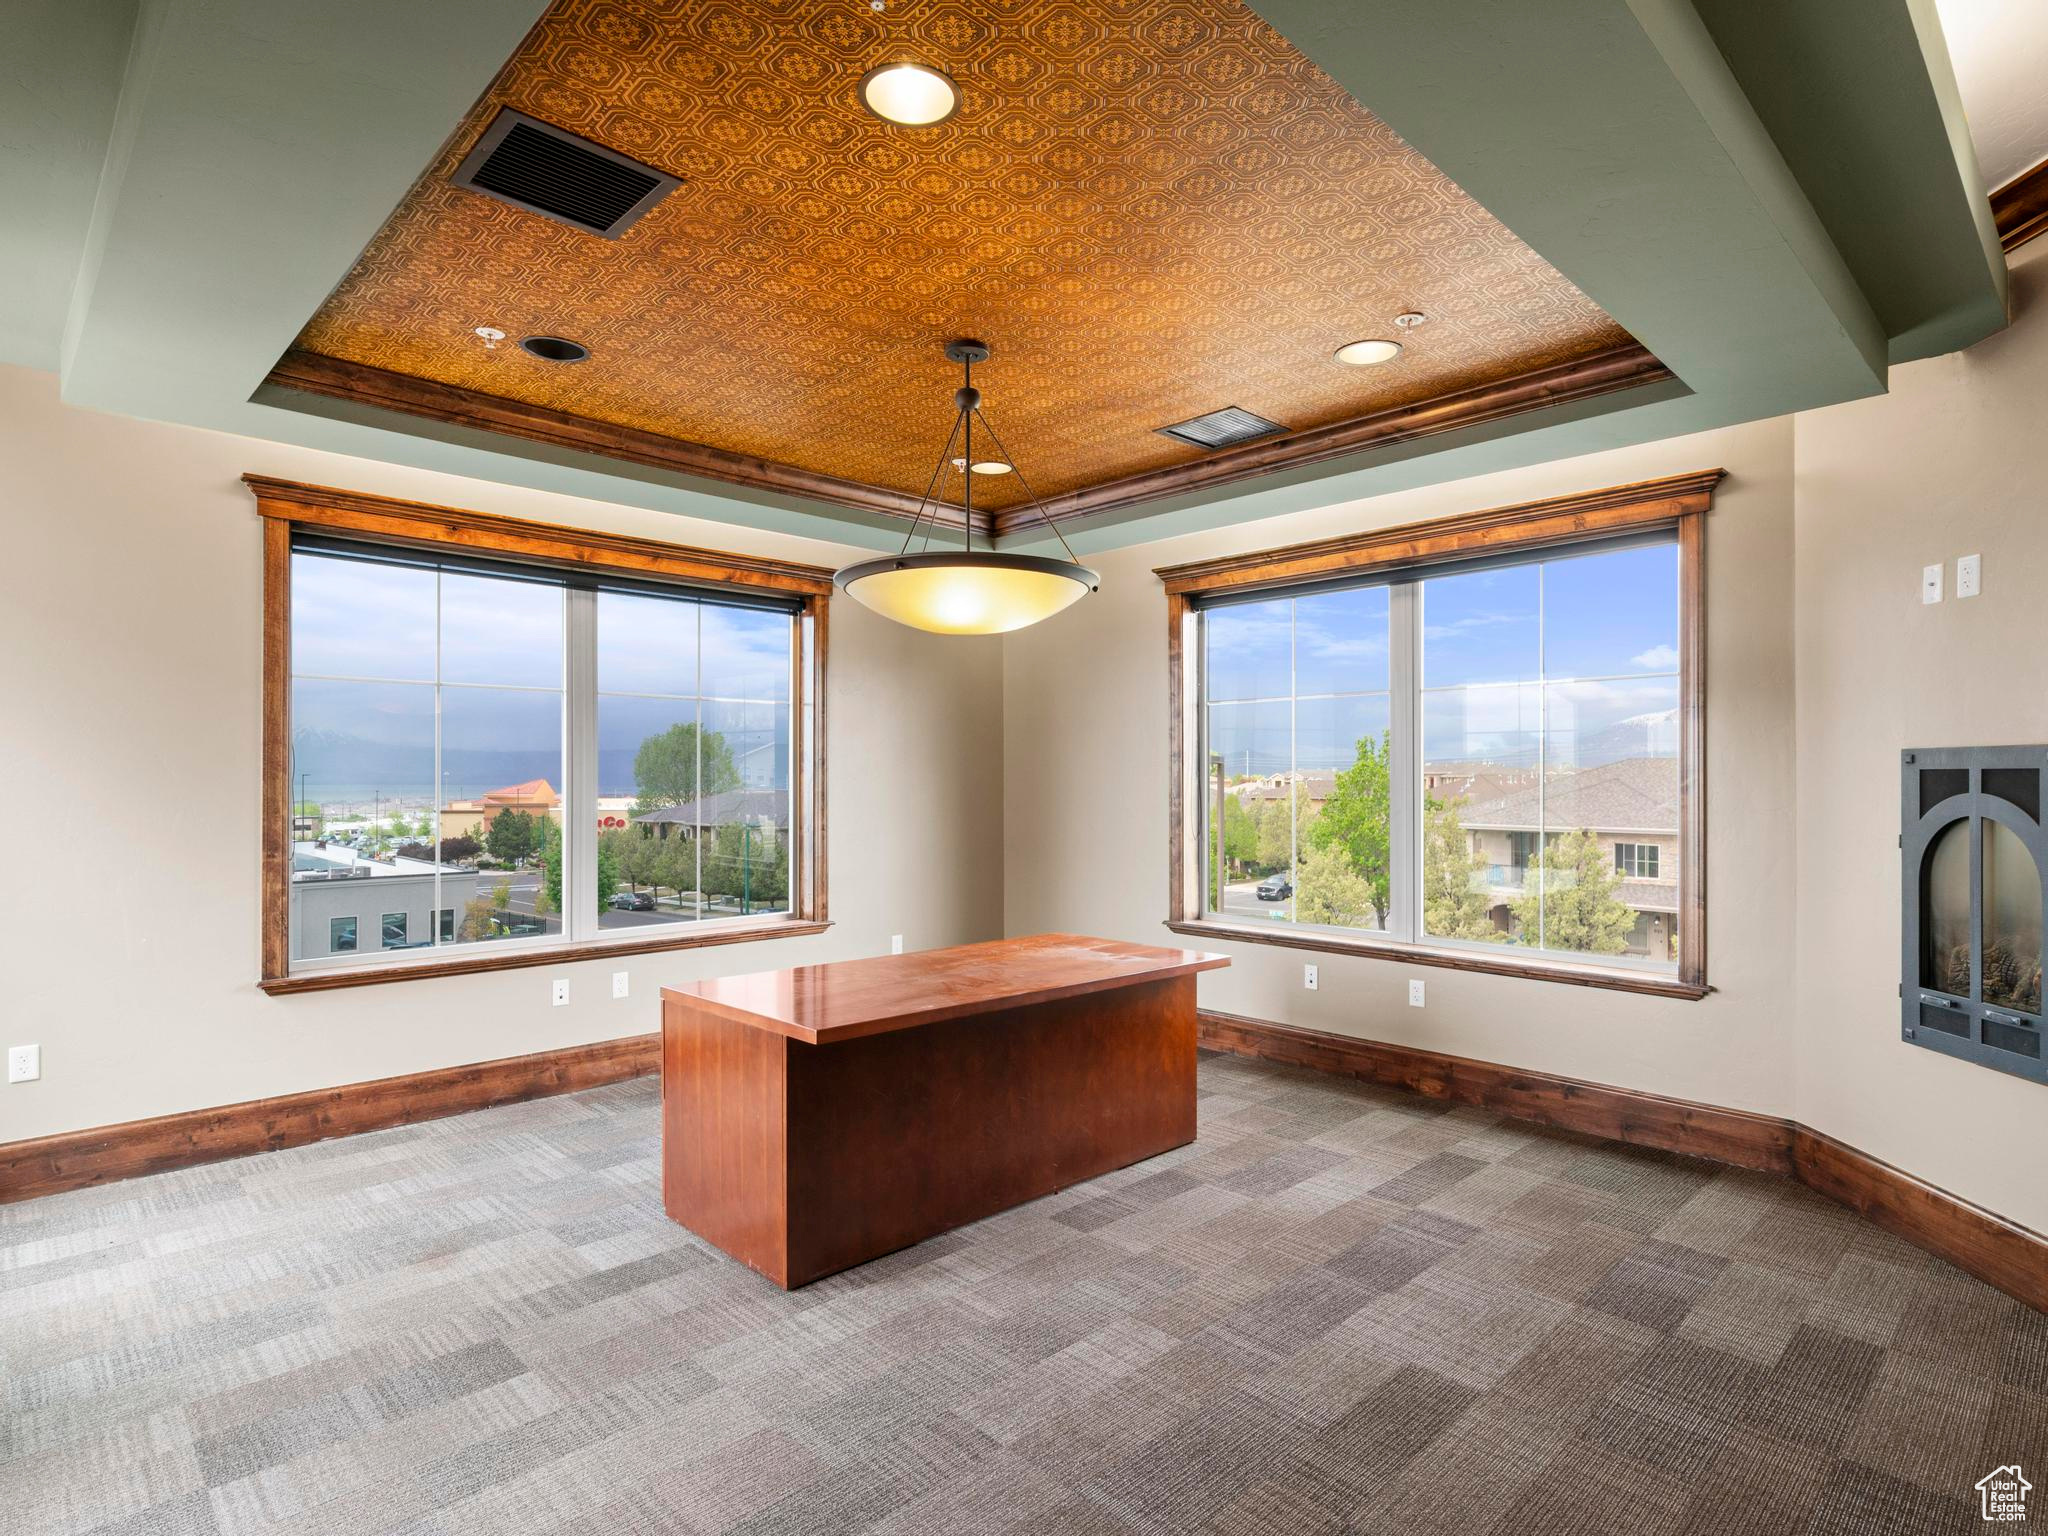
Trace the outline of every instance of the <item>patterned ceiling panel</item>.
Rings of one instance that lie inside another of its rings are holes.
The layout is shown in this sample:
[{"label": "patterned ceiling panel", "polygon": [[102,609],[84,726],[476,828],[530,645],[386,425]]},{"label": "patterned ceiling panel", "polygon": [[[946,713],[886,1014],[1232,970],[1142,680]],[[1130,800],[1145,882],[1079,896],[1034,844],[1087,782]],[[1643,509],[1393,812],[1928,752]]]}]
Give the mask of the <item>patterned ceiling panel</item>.
[{"label": "patterned ceiling panel", "polygon": [[[972,334],[995,348],[979,375],[989,414],[1041,495],[1051,496],[1204,457],[1154,429],[1229,404],[1297,429],[1342,422],[1632,345],[1619,326],[1242,4],[1218,0],[892,0],[880,14],[861,0],[557,0],[298,339],[313,353],[891,489],[921,492],[951,417],[955,371],[939,354],[945,338]],[[613,242],[451,185],[447,178],[501,106],[510,106],[679,176],[684,184]],[[945,125],[909,130],[871,118],[854,96],[861,74],[895,54],[946,68],[963,86],[963,110]],[[1429,315],[1395,364],[1361,370],[1330,360],[1340,343],[1394,332],[1392,316],[1410,308]],[[592,349],[581,364],[548,364],[472,335],[479,326],[574,336]],[[976,481],[976,503],[1002,509],[1021,495],[1010,478]]]}]

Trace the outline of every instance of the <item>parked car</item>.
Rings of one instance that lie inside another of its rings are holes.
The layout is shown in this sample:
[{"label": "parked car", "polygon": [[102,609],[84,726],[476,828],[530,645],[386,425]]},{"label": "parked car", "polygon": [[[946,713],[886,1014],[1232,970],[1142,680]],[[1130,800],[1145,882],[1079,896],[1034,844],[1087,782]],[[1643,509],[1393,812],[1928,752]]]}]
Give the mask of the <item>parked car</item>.
[{"label": "parked car", "polygon": [[611,905],[615,910],[652,912],[657,909],[654,896],[648,892],[621,891],[614,894],[611,900]]},{"label": "parked car", "polygon": [[1287,899],[1293,895],[1293,889],[1290,877],[1284,873],[1276,873],[1265,878],[1256,888],[1256,897],[1262,901],[1278,901]]}]

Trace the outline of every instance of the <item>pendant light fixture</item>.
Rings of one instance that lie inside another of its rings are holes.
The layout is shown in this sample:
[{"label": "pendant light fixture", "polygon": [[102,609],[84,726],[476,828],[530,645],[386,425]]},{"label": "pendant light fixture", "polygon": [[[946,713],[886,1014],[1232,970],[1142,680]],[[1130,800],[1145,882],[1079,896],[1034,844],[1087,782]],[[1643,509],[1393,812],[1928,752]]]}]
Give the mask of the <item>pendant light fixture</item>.
[{"label": "pendant light fixture", "polygon": [[[956,418],[900,552],[847,567],[835,576],[838,587],[880,614],[913,627],[941,634],[994,634],[1020,629],[1056,614],[1099,586],[1098,574],[1076,562],[1064,536],[1016,467],[1015,461],[981,411],[981,392],[972,385],[972,366],[989,358],[989,346],[973,339],[948,342],[944,355],[963,367],[963,386],[955,391]],[[998,462],[1014,473],[1042,520],[1054,532],[1068,558],[1064,560],[973,547],[973,486],[975,473],[987,473]],[[950,467],[961,467],[964,538],[960,550],[910,553],[922,525],[927,546],[937,523],[939,502],[933,499]],[[978,422],[995,446],[998,460],[976,461],[973,436]]]}]

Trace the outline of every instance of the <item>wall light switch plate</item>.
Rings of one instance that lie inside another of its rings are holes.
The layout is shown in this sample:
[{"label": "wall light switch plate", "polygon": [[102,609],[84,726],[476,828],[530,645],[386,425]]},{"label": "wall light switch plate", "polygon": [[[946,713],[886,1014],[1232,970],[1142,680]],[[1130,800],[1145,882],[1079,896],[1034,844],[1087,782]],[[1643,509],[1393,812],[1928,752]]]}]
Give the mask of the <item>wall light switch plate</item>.
[{"label": "wall light switch plate", "polygon": [[612,974],[612,997],[617,1000],[629,997],[629,973],[625,971],[617,971]]},{"label": "wall light switch plate", "polygon": [[1942,601],[1944,568],[1942,564],[1937,563],[1923,567],[1921,590],[1921,601],[1925,604],[1935,604]]},{"label": "wall light switch plate", "polygon": [[557,1007],[567,1005],[569,1001],[569,978],[555,978],[552,983],[552,1005]]},{"label": "wall light switch plate", "polygon": [[1318,967],[1314,964],[1305,964],[1303,968],[1303,984],[1306,989],[1313,991],[1318,989]]},{"label": "wall light switch plate", "polygon": [[890,946],[890,954],[899,955],[904,952],[904,940],[902,934],[891,935]]},{"label": "wall light switch plate", "polygon": [[40,1076],[40,1046],[35,1044],[9,1047],[7,1059],[9,1084],[38,1080]]},{"label": "wall light switch plate", "polygon": [[1959,600],[1979,595],[1981,588],[1981,556],[1976,553],[1958,558],[1956,577],[1955,594]]},{"label": "wall light switch plate", "polygon": [[1411,979],[1408,984],[1408,1002],[1411,1007],[1425,1007],[1425,984],[1423,980],[1417,979]]}]

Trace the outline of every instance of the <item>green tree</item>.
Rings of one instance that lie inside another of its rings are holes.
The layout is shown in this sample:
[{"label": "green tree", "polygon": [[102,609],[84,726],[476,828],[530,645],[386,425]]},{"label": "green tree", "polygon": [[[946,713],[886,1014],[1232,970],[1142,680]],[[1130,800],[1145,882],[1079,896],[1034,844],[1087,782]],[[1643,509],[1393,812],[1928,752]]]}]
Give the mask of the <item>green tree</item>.
[{"label": "green tree", "polygon": [[491,899],[495,909],[501,910],[509,908],[511,899],[511,885],[509,880],[501,879],[493,886]]},{"label": "green tree", "polygon": [[542,884],[536,899],[536,914],[560,913],[563,897],[563,867],[565,852],[561,827],[549,816],[542,816],[539,857],[542,873]]},{"label": "green tree", "polygon": [[1545,948],[1608,954],[1623,953],[1635,925],[1637,915],[1614,895],[1620,879],[1592,831],[1583,829],[1558,836],[1544,847],[1535,866],[1539,880],[1513,905],[1521,930],[1533,943],[1539,932]]},{"label": "green tree", "polygon": [[744,911],[779,907],[786,902],[788,883],[788,861],[785,840],[753,823],[735,823],[707,829],[702,866],[703,889],[708,893],[742,900]]},{"label": "green tree", "polygon": [[652,862],[650,878],[657,888],[665,885],[679,893],[697,893],[697,864],[694,840],[677,833],[656,843],[656,855]]},{"label": "green tree", "polygon": [[1318,847],[1340,849],[1365,884],[1376,927],[1384,927],[1390,899],[1389,833],[1391,801],[1388,745],[1368,735],[1358,739],[1354,763],[1336,775],[1333,791],[1316,818],[1311,837]]},{"label": "green tree", "polygon": [[536,850],[537,832],[532,815],[516,810],[505,810],[498,813],[491,822],[486,835],[486,845],[492,857],[517,865]]},{"label": "green tree", "polygon": [[619,886],[619,862],[616,847],[600,837],[596,862],[597,903],[601,910],[608,905]]},{"label": "green tree", "polygon": [[1257,845],[1254,865],[1259,872],[1268,873],[1287,869],[1293,858],[1296,845],[1307,848],[1310,830],[1316,819],[1316,809],[1305,797],[1298,800],[1291,834],[1288,799],[1284,797],[1264,802],[1257,814]]},{"label": "green tree", "polygon": [[463,917],[457,932],[458,939],[464,942],[472,942],[492,937],[496,929],[496,908],[489,899],[479,897],[466,903]]},{"label": "green tree", "polygon": [[1298,922],[1328,926],[1357,927],[1364,925],[1374,899],[1370,882],[1355,870],[1341,844],[1325,843],[1306,848],[1300,858],[1296,880],[1295,911]]},{"label": "green tree", "polygon": [[1430,796],[1425,802],[1423,865],[1424,934],[1431,937],[1503,942],[1507,936],[1496,929],[1489,914],[1491,905],[1484,881],[1485,859],[1474,849],[1461,821],[1462,798],[1447,804]]},{"label": "green tree", "polygon": [[681,805],[740,786],[740,778],[729,746],[719,732],[701,731],[695,723],[683,723],[643,740],[636,753],[634,768],[637,797],[635,814],[643,815],[665,807]]}]

